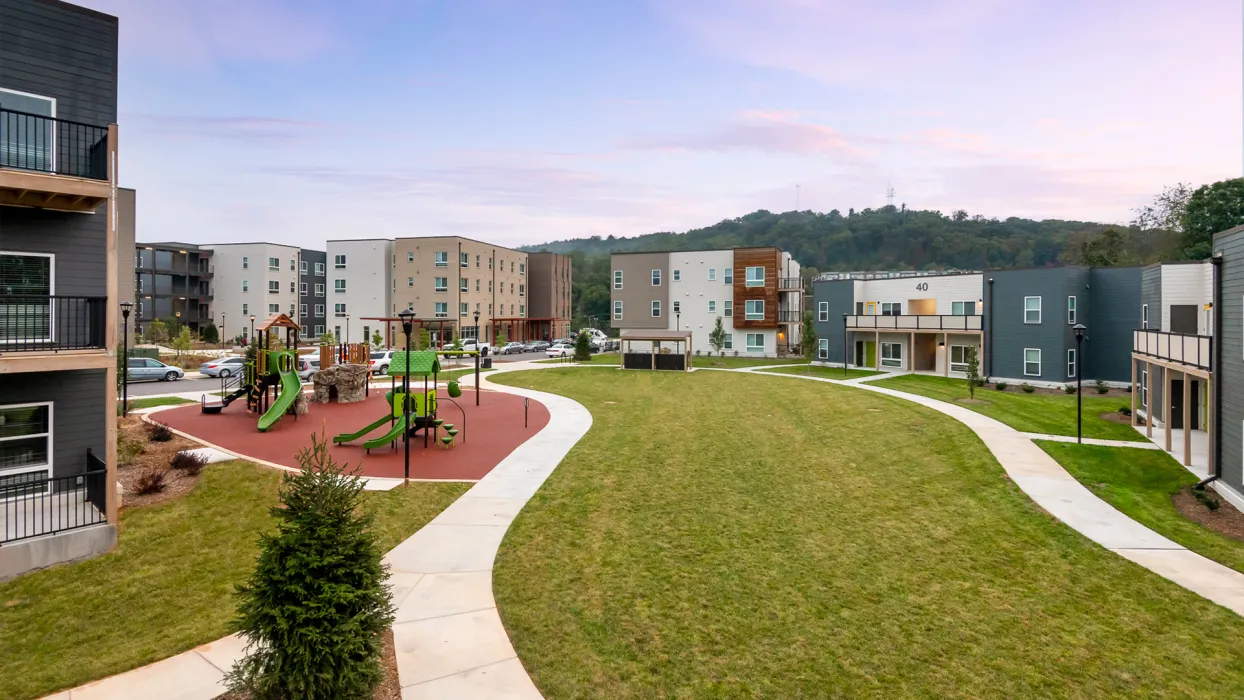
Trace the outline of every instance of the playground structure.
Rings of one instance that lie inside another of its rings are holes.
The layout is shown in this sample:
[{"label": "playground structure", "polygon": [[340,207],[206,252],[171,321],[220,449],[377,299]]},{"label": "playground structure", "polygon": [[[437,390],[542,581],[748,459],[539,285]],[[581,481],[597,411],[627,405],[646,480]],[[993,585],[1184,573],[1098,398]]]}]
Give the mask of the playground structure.
[{"label": "playground structure", "polygon": [[342,344],[323,344],[319,346],[319,362],[321,371],[337,365],[349,364],[369,366],[371,348],[368,343],[344,343]]},{"label": "playground structure", "polygon": [[246,398],[247,413],[260,413],[257,425],[259,432],[267,431],[289,412],[297,416],[296,405],[302,392],[301,382],[298,375],[298,359],[295,351],[287,350],[271,350],[272,329],[285,329],[285,346],[291,348],[298,347],[300,326],[284,313],[269,317],[259,329],[263,342],[255,347],[255,360],[246,362],[242,374],[221,378],[221,398],[219,403],[209,404],[205,395],[201,400],[201,413],[206,414],[218,414],[239,398]]},{"label": "playground structure", "polygon": [[[447,448],[455,447],[460,430],[438,416],[438,391],[440,367],[439,355],[459,352],[416,351],[409,353],[400,350],[392,356],[387,373],[391,380],[391,389],[384,394],[389,413],[357,431],[338,435],[333,438],[333,444],[351,443],[388,424],[390,428],[382,435],[365,441],[362,445],[368,453],[373,449],[389,445],[396,446],[399,437],[407,442],[422,430],[425,449],[431,441]],[[458,407],[462,417],[462,441],[466,441],[466,412],[453,399],[462,395],[456,381],[449,381],[446,400]],[[410,382],[411,378],[423,378],[423,389],[416,394]],[[397,383],[398,376],[403,378],[403,385],[400,391]],[[446,435],[439,435],[442,429]]]}]

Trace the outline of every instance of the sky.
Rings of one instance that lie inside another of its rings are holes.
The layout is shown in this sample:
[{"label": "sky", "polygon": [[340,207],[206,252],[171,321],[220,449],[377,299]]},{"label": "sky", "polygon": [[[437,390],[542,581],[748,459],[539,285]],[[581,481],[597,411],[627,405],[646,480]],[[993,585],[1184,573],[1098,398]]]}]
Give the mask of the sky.
[{"label": "sky", "polygon": [[891,186],[895,205],[975,214],[1124,222],[1165,186],[1183,181],[1195,186],[1243,174],[1242,11],[1240,0],[630,0],[353,0],[76,0],[120,18],[120,172],[122,185],[138,188],[138,239],[201,243],[258,240],[320,248],[327,239],[461,235],[510,246],[581,237],[684,231],[763,209],[830,211],[884,206]]}]

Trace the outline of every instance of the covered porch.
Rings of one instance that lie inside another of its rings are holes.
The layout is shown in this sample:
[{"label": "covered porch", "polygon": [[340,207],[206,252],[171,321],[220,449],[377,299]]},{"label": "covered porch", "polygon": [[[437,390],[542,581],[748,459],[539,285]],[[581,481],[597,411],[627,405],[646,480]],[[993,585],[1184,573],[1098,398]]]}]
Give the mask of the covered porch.
[{"label": "covered porch", "polygon": [[[1189,357],[1185,362],[1134,351],[1132,358],[1131,423],[1135,428],[1198,476],[1204,477],[1213,473],[1214,409],[1213,383],[1208,350],[1204,356],[1204,366],[1197,364],[1198,360]],[[1144,425],[1139,424],[1143,415]]]},{"label": "covered porch", "polygon": [[[637,369],[691,371],[692,367],[691,351],[692,331],[645,330],[622,330],[621,335],[620,369]],[[672,348],[662,343],[672,344]]]},{"label": "covered porch", "polygon": [[962,376],[967,372],[971,349],[976,351],[979,371],[984,352],[983,333],[976,331],[893,331],[866,331],[856,330],[845,335],[843,352],[852,366],[880,371],[894,371],[943,376]]}]

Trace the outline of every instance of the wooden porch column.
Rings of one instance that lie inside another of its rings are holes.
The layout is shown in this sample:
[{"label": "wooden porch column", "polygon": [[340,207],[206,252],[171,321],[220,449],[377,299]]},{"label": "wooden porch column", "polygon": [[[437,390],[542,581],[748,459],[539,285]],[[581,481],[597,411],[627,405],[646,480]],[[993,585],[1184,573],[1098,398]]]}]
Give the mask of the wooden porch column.
[{"label": "wooden porch column", "polygon": [[1168,452],[1172,450],[1171,433],[1171,395],[1173,392],[1172,381],[1170,373],[1166,367],[1162,367],[1163,386],[1164,392],[1163,401],[1164,441],[1164,449]]},{"label": "wooden porch column", "polygon": [[1183,454],[1183,465],[1190,466],[1192,462],[1190,418],[1190,400],[1191,396],[1190,385],[1193,377],[1185,372],[1183,384],[1183,416],[1182,414],[1183,426],[1184,445]]},{"label": "wooden porch column", "polygon": [[1131,357],[1131,411],[1130,422],[1133,427],[1137,426],[1138,422],[1137,412],[1138,406],[1138,393],[1140,388],[1137,381],[1137,362],[1135,357]]},{"label": "wooden porch column", "polygon": [[1146,393],[1147,401],[1145,406],[1146,414],[1146,436],[1151,439],[1153,434],[1152,430],[1154,419],[1152,407],[1153,399],[1153,388],[1154,376],[1153,365],[1146,361],[1145,364],[1146,388]]}]

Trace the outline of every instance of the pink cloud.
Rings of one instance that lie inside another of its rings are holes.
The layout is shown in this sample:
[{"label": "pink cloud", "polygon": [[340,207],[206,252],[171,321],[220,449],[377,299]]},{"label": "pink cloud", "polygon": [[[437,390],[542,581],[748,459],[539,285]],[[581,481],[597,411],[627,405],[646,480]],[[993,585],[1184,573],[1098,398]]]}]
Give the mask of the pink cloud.
[{"label": "pink cloud", "polygon": [[624,140],[623,147],[640,150],[723,152],[745,150],[794,155],[833,155],[844,159],[857,160],[867,157],[869,153],[837,130],[825,125],[793,121],[796,112],[779,110],[757,111],[742,112],[742,118],[716,130],[700,134],[638,136]]}]

